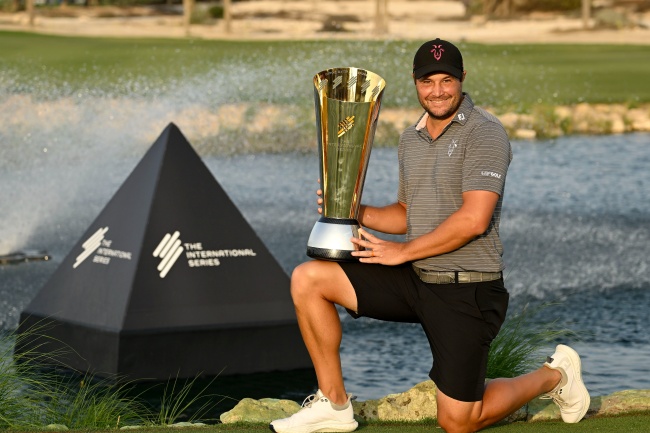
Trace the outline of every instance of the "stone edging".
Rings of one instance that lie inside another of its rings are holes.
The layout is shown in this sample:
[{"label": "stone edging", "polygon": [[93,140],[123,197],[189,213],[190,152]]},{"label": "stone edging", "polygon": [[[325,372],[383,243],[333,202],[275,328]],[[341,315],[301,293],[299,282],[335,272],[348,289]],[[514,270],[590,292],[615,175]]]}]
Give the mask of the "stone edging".
[{"label": "stone edging", "polygon": [[[437,406],[435,396],[436,385],[431,381],[427,380],[400,394],[392,394],[377,400],[370,400],[353,403],[355,415],[358,419],[368,421],[406,421],[411,422],[437,418]],[[293,401],[267,398],[259,400],[245,398],[239,402],[235,408],[221,415],[220,419],[223,424],[240,422],[263,423],[292,415],[300,409],[300,405]],[[592,397],[587,417],[594,416],[607,416],[650,411],[650,390],[623,390],[607,396]],[[507,421],[530,421],[561,420],[560,413],[556,405],[548,400],[535,399],[508,418]]]},{"label": "stone edging", "polygon": [[621,104],[594,104],[580,103],[572,106],[560,106],[549,108],[536,107],[531,114],[521,114],[509,113],[498,116],[512,138],[525,139],[531,139],[549,137],[556,137],[573,134],[617,134],[633,132],[650,132],[650,104],[644,104],[636,106],[628,106]]},{"label": "stone edging", "polygon": [[[650,104],[641,104],[634,106],[622,104],[596,104],[580,103],[575,105],[551,106],[536,106],[531,109],[531,113],[524,114],[512,112],[499,113],[487,106],[487,110],[495,114],[506,128],[511,139],[528,139],[551,138],[575,134],[600,135],[607,134],[617,134],[635,132],[650,132]],[[419,108],[407,109],[383,108],[379,118],[379,124],[386,123],[392,125],[396,130],[400,131],[414,122],[423,111]]]}]

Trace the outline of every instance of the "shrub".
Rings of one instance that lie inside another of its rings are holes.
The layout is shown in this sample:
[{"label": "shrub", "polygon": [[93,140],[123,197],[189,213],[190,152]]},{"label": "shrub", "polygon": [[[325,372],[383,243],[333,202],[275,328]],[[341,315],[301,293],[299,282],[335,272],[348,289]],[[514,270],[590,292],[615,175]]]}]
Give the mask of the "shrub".
[{"label": "shrub", "polygon": [[544,357],[540,354],[544,350],[548,350],[549,344],[560,338],[576,335],[572,331],[565,329],[556,329],[556,321],[540,324],[533,324],[532,318],[542,309],[551,305],[546,304],[530,312],[526,306],[521,312],[510,317],[505,321],[500,332],[492,343],[489,354],[486,378],[497,378],[502,377],[506,378],[519,376],[539,367]]},{"label": "shrub", "polygon": [[581,7],[581,0],[515,0],[517,10],[524,12],[543,11],[570,11],[579,10]]},{"label": "shrub", "polygon": [[211,18],[215,19],[219,19],[223,18],[224,14],[224,9],[222,5],[215,5],[208,8],[208,13]]},{"label": "shrub", "polygon": [[135,393],[135,384],[114,378],[101,379],[89,374],[82,374],[69,370],[59,371],[52,367],[51,357],[55,354],[40,354],[35,350],[13,354],[16,342],[38,333],[39,338],[50,338],[42,335],[42,329],[31,329],[20,334],[6,333],[0,334],[0,429],[35,430],[47,425],[57,425],[75,429],[115,429],[130,425],[157,425],[174,423],[191,405],[194,410],[190,420],[205,416],[212,407],[219,403],[212,400],[213,395],[207,395],[205,391],[211,382],[196,393],[193,389],[196,380],[188,380],[180,384],[175,380],[166,384],[160,407],[154,410],[141,396],[147,391]]}]

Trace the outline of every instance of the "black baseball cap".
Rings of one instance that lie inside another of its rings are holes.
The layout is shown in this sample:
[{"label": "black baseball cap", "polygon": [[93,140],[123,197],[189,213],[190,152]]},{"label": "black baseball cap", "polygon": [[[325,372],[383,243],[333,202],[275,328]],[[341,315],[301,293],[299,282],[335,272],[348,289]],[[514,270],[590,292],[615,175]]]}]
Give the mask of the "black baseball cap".
[{"label": "black baseball cap", "polygon": [[415,80],[436,72],[445,72],[461,80],[463,75],[463,60],[460,50],[450,42],[438,38],[424,43],[418,50],[415,55],[413,65],[413,73]]}]

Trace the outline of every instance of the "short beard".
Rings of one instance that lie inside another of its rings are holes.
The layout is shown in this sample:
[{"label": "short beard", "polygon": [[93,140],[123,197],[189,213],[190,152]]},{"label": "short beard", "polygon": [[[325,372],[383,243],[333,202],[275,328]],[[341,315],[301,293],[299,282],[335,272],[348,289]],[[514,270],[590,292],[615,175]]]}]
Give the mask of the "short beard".
[{"label": "short beard", "polygon": [[464,94],[458,101],[458,103],[443,115],[437,115],[432,112],[426,105],[421,102],[420,103],[423,108],[431,118],[438,120],[444,120],[448,119],[454,115],[458,110],[464,98]]}]

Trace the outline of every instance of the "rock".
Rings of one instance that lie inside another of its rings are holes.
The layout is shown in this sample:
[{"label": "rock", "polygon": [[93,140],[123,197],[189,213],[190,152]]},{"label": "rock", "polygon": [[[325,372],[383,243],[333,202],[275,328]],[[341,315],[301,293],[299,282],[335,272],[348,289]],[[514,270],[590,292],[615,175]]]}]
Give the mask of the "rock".
[{"label": "rock", "polygon": [[522,119],[522,115],[516,113],[508,112],[510,113],[505,113],[498,116],[499,119],[503,126],[508,130],[512,130],[521,127],[523,123]]},{"label": "rock", "polygon": [[427,419],[434,419],[437,417],[436,386],[432,381],[428,380],[417,385],[404,393],[398,394],[391,394],[378,400],[372,400],[361,402],[353,402],[355,415],[366,420],[384,420],[407,421],[415,421]]},{"label": "rock", "polygon": [[650,107],[643,108],[635,108],[628,110],[626,118],[631,127],[632,131],[650,131]]},{"label": "rock", "polygon": [[515,130],[514,134],[514,138],[521,139],[531,140],[536,138],[537,134],[535,130],[519,128]]},{"label": "rock", "polygon": [[611,120],[611,133],[616,134],[620,134],[626,132],[626,126],[624,121],[622,117],[616,117],[612,119]]},{"label": "rock", "polygon": [[[353,401],[355,417],[362,420],[394,421],[411,422],[437,418],[436,385],[430,380],[426,380],[403,393],[391,394],[377,400]],[[221,415],[222,423],[247,422],[267,422],[292,415],[300,409],[298,403],[289,400],[263,399],[259,401],[247,398],[242,400],[234,409]],[[592,397],[587,416],[612,416],[629,413],[650,411],[650,390],[627,390],[614,393],[608,396]],[[538,421],[561,420],[559,408],[549,399],[536,398],[503,421],[509,422],[524,421],[534,422]]]},{"label": "rock", "polygon": [[561,416],[558,407],[549,399],[536,398],[528,403],[528,411],[527,420],[532,422],[537,421],[560,420]]},{"label": "rock", "polygon": [[[611,416],[629,413],[650,411],[650,390],[624,390],[612,394],[608,396],[602,396],[592,397],[587,416],[597,415],[600,416]],[[550,400],[537,398],[529,403],[528,416],[528,421],[536,421],[557,420],[561,419],[559,408]]]},{"label": "rock", "polygon": [[600,403],[596,411],[597,415],[617,415],[625,413],[646,411],[650,411],[650,390],[626,390],[622,391],[616,392],[608,396],[599,397]]},{"label": "rock", "polygon": [[253,423],[268,422],[290,416],[300,410],[301,406],[297,403],[293,401],[267,398],[259,400],[244,398],[230,411],[221,414],[220,421],[225,424],[240,422],[249,422]]},{"label": "rock", "polygon": [[[436,386],[433,381],[428,380],[414,386],[412,389],[400,394],[392,394],[377,400],[371,400],[353,403],[355,415],[359,418],[366,420],[399,421],[419,421],[437,418]],[[526,420],[527,414],[526,406],[509,416],[506,421],[510,422]]]},{"label": "rock", "polygon": [[182,428],[191,427],[196,428],[203,427],[207,427],[207,424],[202,423],[182,422],[172,424],[168,426],[171,428]]}]

